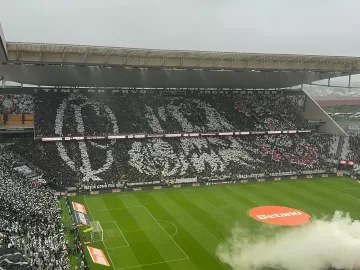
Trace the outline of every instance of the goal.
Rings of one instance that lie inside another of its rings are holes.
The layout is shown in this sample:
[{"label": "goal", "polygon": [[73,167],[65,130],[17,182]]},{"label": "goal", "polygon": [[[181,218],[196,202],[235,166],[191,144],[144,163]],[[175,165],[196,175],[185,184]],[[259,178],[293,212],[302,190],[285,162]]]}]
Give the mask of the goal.
[{"label": "goal", "polygon": [[103,241],[103,230],[101,226],[99,221],[92,221],[91,220],[90,225],[92,229],[90,232],[91,240],[91,242],[98,242]]}]

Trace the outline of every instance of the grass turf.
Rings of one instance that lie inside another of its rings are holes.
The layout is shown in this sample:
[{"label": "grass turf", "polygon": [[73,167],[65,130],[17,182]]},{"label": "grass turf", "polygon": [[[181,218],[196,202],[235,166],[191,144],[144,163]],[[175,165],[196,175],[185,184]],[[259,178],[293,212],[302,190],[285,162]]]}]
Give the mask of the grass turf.
[{"label": "grass turf", "polygon": [[231,234],[231,230],[236,223],[247,228],[256,228],[261,225],[247,215],[248,210],[259,205],[274,205],[285,206],[302,210],[313,216],[332,215],[336,209],[350,213],[354,219],[360,219],[359,205],[360,191],[360,185],[355,181],[348,178],[331,178],[292,180],[287,180],[275,182],[247,183],[168,189],[122,193],[92,195],[72,197],[71,200],[84,204],[91,219],[99,221],[104,231],[104,241],[89,244],[92,246],[102,249],[110,262],[110,267],[93,264],[86,248],[84,250],[91,269],[100,270],[104,269],[183,270],[202,269],[207,270],[230,269],[230,267],[220,262],[216,256],[216,247]]},{"label": "grass turf", "polygon": [[[72,222],[71,218],[68,213],[68,209],[66,205],[66,202],[64,198],[63,198],[58,201],[58,204],[62,211],[61,218],[63,226],[64,224],[66,227],[70,227],[72,224]],[[74,266],[80,267],[81,263],[81,257],[77,255],[74,255],[68,254],[69,262],[70,260],[70,265],[74,268],[76,267]],[[65,238],[68,242],[68,243],[72,244],[74,240],[75,239],[73,234],[68,230],[65,230]]]}]

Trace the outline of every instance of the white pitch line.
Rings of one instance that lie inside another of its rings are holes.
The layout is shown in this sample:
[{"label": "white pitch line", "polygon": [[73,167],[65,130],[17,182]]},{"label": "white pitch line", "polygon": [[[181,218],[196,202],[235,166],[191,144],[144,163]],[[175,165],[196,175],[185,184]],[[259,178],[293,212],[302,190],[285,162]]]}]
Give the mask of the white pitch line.
[{"label": "white pitch line", "polygon": [[[103,243],[103,244],[105,248],[111,262],[113,269],[115,270],[115,267],[109,252],[104,242]],[[86,202],[85,195],[83,196],[85,197],[83,197],[86,208],[89,210],[89,214],[93,220],[93,217],[91,213],[91,211]]]},{"label": "white pitch line", "polygon": [[358,200],[359,204],[360,203],[360,199],[358,198],[343,192],[342,192],[338,190],[334,190],[342,194],[352,198]]},{"label": "white pitch line", "polygon": [[144,208],[148,213],[155,221],[160,227],[170,238],[175,244],[183,253],[187,258],[188,260],[189,258],[189,257],[183,250],[176,242],[166,231],[157,220],[149,211],[145,206],[143,206]]},{"label": "white pitch line", "polygon": [[122,231],[119,227],[116,221],[115,223],[122,235],[128,246],[130,246],[127,240]]},{"label": "white pitch line", "polygon": [[165,220],[159,219],[157,220],[162,221],[170,224],[175,227],[176,230],[174,235],[170,236],[172,239],[177,233],[178,229],[176,225],[175,225],[171,222]]},{"label": "white pitch line", "polygon": [[233,192],[246,199],[249,201],[253,202],[255,204],[260,206],[261,204],[258,203],[242,194],[230,188],[226,187],[227,189]]},{"label": "white pitch line", "polygon": [[130,246],[121,246],[117,247],[107,248],[110,250],[119,249],[123,248],[127,248]]},{"label": "white pitch line", "polygon": [[358,188],[349,188],[337,189],[333,189],[337,191],[348,190],[353,190],[360,189],[360,187],[356,187]]},{"label": "white pitch line", "polygon": [[[96,194],[99,196],[95,196],[88,194],[83,196],[88,196],[87,200],[92,199],[107,198],[110,193],[106,194],[101,194],[105,196],[98,195],[100,194]],[[111,193],[112,194],[115,196],[120,196],[125,197],[129,196],[133,196],[135,195],[131,193],[133,192],[128,192],[127,190],[127,192]]]},{"label": "white pitch line", "polygon": [[140,205],[136,205],[138,206],[133,206],[118,208],[108,208],[96,210],[93,211],[106,211],[117,210],[121,210],[135,208],[141,208],[144,206]]},{"label": "white pitch line", "polygon": [[[117,227],[122,236],[125,241],[127,245],[128,248],[130,246],[126,238],[122,232],[122,231],[119,227],[116,221],[110,221],[105,223],[115,223],[115,224]],[[101,222],[104,223],[106,222]],[[126,246],[121,246],[124,247]]]},{"label": "white pitch line", "polygon": [[148,266],[161,264],[175,262],[187,260],[190,258],[186,258],[182,259],[172,260],[160,262],[147,264],[138,265],[134,266],[120,268],[114,269],[116,270],[129,269],[133,268],[137,268],[145,266]]},{"label": "white pitch line", "polygon": [[342,179],[344,178],[340,179],[336,179],[336,180],[341,181],[345,181],[355,184],[359,185],[359,184],[356,180],[356,182],[352,180],[346,179]]},{"label": "white pitch line", "polygon": [[[326,181],[343,181],[340,179],[330,179],[332,180],[326,179],[309,180],[297,179],[292,180],[290,179],[284,179],[280,181],[266,181],[262,182],[250,181],[246,183],[242,183],[238,182],[230,186],[245,186],[262,187],[265,185],[271,185],[288,184],[286,185],[293,183],[305,183],[309,184],[314,183]],[[193,188],[188,188],[180,189],[176,190],[181,192],[185,191],[190,192],[196,192],[196,190],[207,191],[211,191],[213,190],[209,188],[212,187],[219,187],[215,185],[211,185],[213,186],[199,187],[195,189]],[[344,179],[344,180],[352,182],[352,181]],[[225,186],[226,184],[222,185],[219,186]]]}]

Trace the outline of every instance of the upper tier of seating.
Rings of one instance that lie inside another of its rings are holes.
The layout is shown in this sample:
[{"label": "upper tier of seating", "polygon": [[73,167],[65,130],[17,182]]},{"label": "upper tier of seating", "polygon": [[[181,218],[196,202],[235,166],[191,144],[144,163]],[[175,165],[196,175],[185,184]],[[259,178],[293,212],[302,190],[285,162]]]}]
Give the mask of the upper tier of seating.
[{"label": "upper tier of seating", "polygon": [[39,92],[35,97],[35,129],[36,137],[83,136],[100,136],[124,134],[154,134],[196,132],[256,131],[305,129],[309,127],[303,116],[304,106],[306,95],[284,95],[280,92],[276,95],[259,94],[248,96],[203,96],[199,97],[184,96],[178,97],[155,95],[123,95],[99,93],[95,94],[53,93]]}]

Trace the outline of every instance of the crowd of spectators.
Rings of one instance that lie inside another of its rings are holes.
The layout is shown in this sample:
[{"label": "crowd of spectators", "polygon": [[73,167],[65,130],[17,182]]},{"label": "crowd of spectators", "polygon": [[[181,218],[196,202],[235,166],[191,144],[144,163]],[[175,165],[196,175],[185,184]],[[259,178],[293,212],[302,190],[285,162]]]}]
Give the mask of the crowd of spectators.
[{"label": "crowd of spectators", "polygon": [[[0,200],[2,207],[0,211],[0,246],[21,257],[22,263],[29,269],[49,270],[70,269],[67,254],[68,247],[63,235],[63,228],[60,223],[56,196],[52,189],[29,181],[12,169],[25,163],[38,167],[44,174],[44,178],[51,182],[53,187],[65,188],[74,187],[80,189],[92,183],[110,184],[126,188],[133,183],[166,182],[175,179],[197,178],[201,181],[213,181],[211,179],[242,179],[252,175],[273,176],[287,174],[308,174],[312,172],[329,173],[336,171],[339,138],[333,135],[313,132],[297,134],[225,136],[196,137],[84,141],[43,142],[24,137],[19,138],[15,144],[6,145],[0,149]],[[175,97],[156,95],[115,95],[60,93],[46,93],[40,92],[35,95],[35,132],[37,137],[106,135],[144,133],[150,134],[204,132],[288,130],[308,129],[308,124],[303,117],[305,95],[272,95],[258,94],[250,96],[179,96]],[[349,138],[350,147],[360,147],[360,139]]]},{"label": "crowd of spectators", "polygon": [[[0,269],[9,270],[7,269],[16,270],[27,270],[28,268],[28,263],[25,257],[19,252],[14,248],[4,248],[0,246]],[[0,238],[0,242],[1,244],[1,240]]]},{"label": "crowd of spectators", "polygon": [[111,183],[124,182],[139,182],[160,181],[169,179],[194,177],[209,178],[229,176],[236,179],[240,175],[263,174],[274,174],[285,172],[323,171],[329,173],[334,171],[337,161],[335,156],[337,148],[337,137],[328,134],[310,133],[311,134],[254,135],[235,137],[211,137],[154,139],[105,141],[91,141],[46,143],[29,140],[25,140],[7,147],[33,163],[47,173],[46,177],[50,179],[59,186],[70,186],[86,184],[90,181]]},{"label": "crowd of spectators", "polygon": [[343,141],[341,156],[340,158],[342,162],[344,162],[349,165],[349,162],[352,162],[352,166],[348,167],[342,167],[346,170],[350,169],[354,172],[359,172],[360,170],[360,134],[352,134],[347,137],[344,138],[344,143]]},{"label": "crowd of spectators", "polygon": [[62,227],[59,216],[59,210],[57,204],[57,198],[54,191],[49,188],[30,181],[13,170],[13,168],[19,165],[19,158],[5,147],[0,150],[0,245],[3,254],[7,252],[13,259],[16,255],[16,262],[5,261],[9,264],[4,269],[64,270],[70,269],[69,262],[67,258],[66,244],[63,236]]},{"label": "crowd of spectators", "polygon": [[111,94],[47,93],[39,92],[35,97],[35,129],[36,137],[44,137],[97,135],[102,136],[118,134],[135,134],[201,132],[253,131],[308,129],[308,123],[303,117],[303,112],[306,95],[284,95],[280,93],[276,95],[261,94],[232,96],[221,95],[215,96],[210,95],[200,96],[165,96],[152,94],[142,95],[129,95]]},{"label": "crowd of spectators", "polygon": [[343,148],[341,157],[343,161],[344,160],[350,160],[357,164],[360,164],[360,134],[356,134],[346,137],[344,140]]},{"label": "crowd of spectators", "polygon": [[33,95],[27,94],[10,94],[6,95],[0,95],[0,114],[29,114],[34,112],[34,108]]},{"label": "crowd of spectators", "polygon": [[49,188],[30,182],[12,169],[27,162],[45,173],[44,178],[49,178],[57,185],[64,187],[81,187],[95,181],[110,183],[120,183],[124,188],[131,182],[166,181],[172,179],[194,177],[201,179],[216,178],[234,178],[252,174],[273,174],[285,172],[306,173],[312,171],[333,172],[336,167],[336,154],[338,138],[329,134],[309,133],[310,134],[254,135],[235,137],[212,137],[111,141],[92,141],[45,143],[22,138],[15,144],[3,147],[0,154],[0,200],[2,207],[0,211],[0,228],[1,238],[0,245],[19,258],[24,269],[65,269],[70,269],[66,251],[77,252],[75,248],[70,250],[63,237],[63,229],[60,223],[57,201],[54,191]]}]

